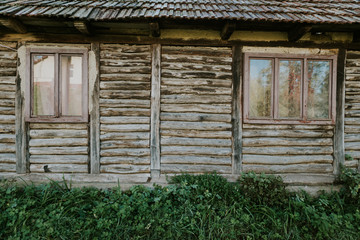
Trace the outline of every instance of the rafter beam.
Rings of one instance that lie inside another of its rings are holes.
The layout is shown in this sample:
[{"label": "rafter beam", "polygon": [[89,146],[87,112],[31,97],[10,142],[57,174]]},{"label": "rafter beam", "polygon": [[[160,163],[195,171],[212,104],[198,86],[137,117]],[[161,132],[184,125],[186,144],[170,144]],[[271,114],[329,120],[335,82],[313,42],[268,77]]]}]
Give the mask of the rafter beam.
[{"label": "rafter beam", "polygon": [[160,27],[158,22],[153,22],[149,23],[150,32],[150,36],[153,37],[160,37]]},{"label": "rafter beam", "polygon": [[0,18],[0,24],[1,24],[6,27],[18,33],[26,33],[27,31],[27,30],[24,24],[20,21],[16,19],[4,18]]},{"label": "rafter beam", "polygon": [[298,25],[291,29],[288,33],[288,41],[291,42],[295,42],[302,38],[302,37],[312,29],[312,27],[307,25]]},{"label": "rafter beam", "polygon": [[220,35],[222,40],[228,40],[231,36],[235,30],[236,28],[236,24],[231,22],[227,22],[224,26],[222,30]]},{"label": "rafter beam", "polygon": [[84,21],[75,21],[74,23],[74,27],[80,32],[83,34],[88,35],[92,34],[91,33],[90,28],[88,23]]}]

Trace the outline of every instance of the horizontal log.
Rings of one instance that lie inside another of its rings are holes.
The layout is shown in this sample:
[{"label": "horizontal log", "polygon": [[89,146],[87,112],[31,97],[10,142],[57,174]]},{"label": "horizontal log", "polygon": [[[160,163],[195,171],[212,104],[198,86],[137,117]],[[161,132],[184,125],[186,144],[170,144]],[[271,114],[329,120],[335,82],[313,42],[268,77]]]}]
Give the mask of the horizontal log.
[{"label": "horizontal log", "polygon": [[15,134],[0,134],[0,143],[13,143],[14,145],[15,141]]},{"label": "horizontal log", "polygon": [[100,123],[103,124],[149,124],[150,122],[150,117],[136,117],[120,116],[116,116],[114,117],[100,117]]},{"label": "horizontal log", "polygon": [[15,113],[15,108],[13,107],[0,107],[0,115],[13,115],[14,117]]},{"label": "horizontal log", "polygon": [[[0,99],[15,99],[15,92],[0,91]],[[1,73],[0,71],[0,75],[1,77]]]},{"label": "horizontal log", "polygon": [[100,115],[103,116],[150,116],[150,109],[136,108],[102,108],[101,106],[100,111]]},{"label": "horizontal log", "polygon": [[203,79],[195,79],[197,80],[189,79],[182,79],[162,78],[161,83],[162,85],[173,86],[203,86],[222,87],[226,87],[231,88],[232,84],[231,80],[226,79],[224,80]]},{"label": "horizontal log", "polygon": [[54,130],[58,129],[67,130],[65,129],[78,130],[87,130],[88,128],[87,124],[82,123],[80,124],[66,124],[58,123],[54,124],[44,123],[30,123],[30,129],[35,130],[33,129],[38,129],[42,130],[47,129],[54,129]]},{"label": "horizontal log", "polygon": [[35,155],[80,155],[87,155],[88,153],[88,147],[30,147],[29,149],[29,153]]},{"label": "horizontal log", "polygon": [[16,76],[3,76],[1,77],[0,78],[0,84],[6,84],[15,85],[16,80]]},{"label": "horizontal log", "polygon": [[282,173],[331,173],[333,172],[333,168],[332,164],[305,164],[283,165],[248,165],[244,164],[243,166],[243,170],[244,172],[248,172],[252,171],[256,173],[265,173],[269,174]]},{"label": "horizontal log", "polygon": [[150,108],[150,99],[145,100],[133,99],[100,99],[99,102],[100,107],[115,107],[124,108],[128,107],[129,108]]},{"label": "horizontal log", "polygon": [[198,71],[217,72],[221,72],[226,73],[231,71],[231,64],[225,65],[219,65],[215,63],[211,64],[201,63],[200,64],[194,63],[190,61],[180,62],[166,62],[166,61],[161,63],[161,66],[163,70],[168,71]]},{"label": "horizontal log", "polygon": [[16,163],[16,157],[15,153],[5,153],[0,154],[0,163]]},{"label": "horizontal log", "polygon": [[[0,59],[3,60],[5,59],[10,60],[10,59],[15,60],[17,59],[17,52],[15,51],[9,51],[9,49],[4,50],[6,51],[1,51],[0,54]],[[11,48],[15,48],[17,47],[13,47]]]},{"label": "horizontal log", "polygon": [[160,132],[161,136],[165,136],[182,137],[189,137],[208,138],[230,138],[231,136],[231,131],[208,131],[188,130],[168,130],[160,129]]},{"label": "horizontal log", "polygon": [[100,147],[102,150],[107,149],[126,148],[145,148],[150,146],[150,144],[149,140],[116,140],[112,141],[102,141]]},{"label": "horizontal log", "polygon": [[0,143],[0,153],[15,153],[15,144],[11,143]]},{"label": "horizontal log", "polygon": [[121,164],[116,164],[114,165],[101,165],[100,168],[100,172],[103,173],[126,174],[143,173],[149,173],[150,171],[150,165],[139,165]]},{"label": "horizontal log", "polygon": [[111,99],[149,99],[150,97],[150,90],[100,90],[100,98]]},{"label": "horizontal log", "polygon": [[116,164],[120,164],[139,165],[143,165],[150,164],[150,156],[138,157],[131,156],[133,157],[123,156],[117,156],[115,157],[101,157],[100,159],[100,163],[101,165]]},{"label": "horizontal log", "polygon": [[30,155],[29,160],[30,164],[70,164],[68,165],[75,164],[88,164],[89,159],[87,155]]},{"label": "horizontal log", "polygon": [[6,123],[15,124],[15,115],[0,115],[0,123]]},{"label": "horizontal log", "polygon": [[283,124],[245,124],[244,122],[243,127],[243,129],[252,129],[256,130],[260,129],[265,130],[333,130],[334,128],[334,126],[330,125],[306,125],[296,124],[298,125],[290,124],[285,125]]},{"label": "horizontal log", "polygon": [[359,150],[360,152],[360,142],[345,142],[345,149],[348,150]]},{"label": "horizontal log", "polygon": [[349,155],[353,158],[356,159],[360,159],[360,151],[348,150],[345,149],[345,153]]},{"label": "horizontal log", "polygon": [[318,174],[304,173],[306,174],[300,173],[293,174],[289,173],[291,174],[275,174],[283,179],[284,183],[291,185],[305,185],[309,186],[329,184],[333,184],[335,180],[335,175],[331,174]]},{"label": "horizontal log", "polygon": [[183,103],[190,104],[200,103],[205,104],[230,104],[231,102],[231,95],[201,95],[191,94],[171,95],[166,95],[162,94],[161,97],[161,103],[170,104],[174,104],[172,103],[179,104],[185,104]]},{"label": "horizontal log", "polygon": [[228,113],[229,115],[231,112],[231,105],[229,104],[178,104],[161,104],[161,111],[164,112],[182,112],[180,113],[188,112],[205,113],[224,114]]},{"label": "horizontal log", "polygon": [[162,121],[159,127],[163,130],[190,130],[219,131],[230,131],[231,129],[231,125],[230,123],[218,122],[191,122],[171,121]]},{"label": "horizontal log", "polygon": [[145,59],[143,60],[135,60],[123,61],[119,61],[119,59],[102,59],[100,60],[100,64],[101,66],[116,67],[120,67],[124,68],[131,67],[142,67],[151,65],[151,63],[150,61]]},{"label": "horizontal log", "polygon": [[249,137],[280,137],[305,138],[325,138],[332,137],[333,135],[333,131],[329,131],[321,130],[323,131],[309,130],[247,130],[243,129],[243,136],[244,138]]},{"label": "horizontal log", "polygon": [[176,86],[162,85],[161,88],[161,94],[164,95],[186,94],[210,95],[231,95],[231,88],[227,87],[222,87],[202,86]]},{"label": "horizontal log", "polygon": [[216,139],[196,138],[188,138],[182,137],[184,138],[176,137],[162,137],[161,140],[161,145],[164,146],[176,146],[174,145],[181,146],[217,146],[221,147],[226,146],[230,146],[230,148],[232,143],[231,139]]},{"label": "horizontal log", "polygon": [[251,155],[243,154],[243,164],[247,164],[249,165],[253,164],[266,165],[281,165],[300,164],[319,163],[323,163],[332,164],[333,160],[333,156],[329,155],[289,155],[285,156],[273,155]]},{"label": "horizontal log", "polygon": [[112,132],[106,133],[108,132],[101,131],[100,138],[101,141],[112,140],[118,140],[133,139],[142,140],[149,139],[150,133],[148,132]]},{"label": "horizontal log", "polygon": [[50,172],[57,173],[87,173],[88,171],[88,166],[83,164],[30,164],[30,172],[35,173],[45,173],[43,172],[52,173]]},{"label": "horizontal log", "polygon": [[272,147],[266,147],[268,148],[260,147],[243,147],[242,151],[244,155],[245,154],[253,154],[260,155],[258,154],[271,155],[302,155],[307,154],[312,155],[310,154],[317,155],[322,154],[326,155],[329,154],[333,154],[333,147],[331,146],[307,147],[308,146],[300,147],[280,147],[274,146]]},{"label": "horizontal log", "polygon": [[0,124],[0,133],[10,133],[15,134],[15,124],[2,124],[4,123]]},{"label": "horizontal log", "polygon": [[359,133],[360,135],[360,125],[345,125],[345,133]]},{"label": "horizontal log", "polygon": [[357,169],[359,164],[359,160],[354,160],[350,161],[344,161],[344,166],[348,168],[355,168]]},{"label": "horizontal log", "polygon": [[0,104],[1,107],[15,107],[15,99],[1,99]]},{"label": "horizontal log", "polygon": [[184,164],[195,165],[193,164],[200,165],[223,165],[230,166],[231,164],[231,157],[226,157],[206,156],[200,156],[192,155],[194,156],[189,155],[181,156],[167,155],[163,155],[165,156],[161,156],[161,163],[164,164]]},{"label": "horizontal log", "polygon": [[177,56],[183,54],[187,56],[190,55],[189,57],[194,56],[198,57],[199,56],[209,56],[226,57],[231,58],[231,50],[230,48],[222,47],[203,47],[198,46],[194,47],[184,46],[163,46],[162,49],[162,54],[165,55],[173,55]]},{"label": "horizontal log", "polygon": [[345,77],[346,77],[346,82],[351,81],[359,81],[360,79],[360,74],[353,74],[347,73]]},{"label": "horizontal log", "polygon": [[16,164],[4,163],[0,163],[0,172],[16,172]]},{"label": "horizontal log", "polygon": [[150,125],[148,124],[101,124],[100,129],[101,131],[110,132],[140,132],[149,131],[150,129]]},{"label": "horizontal log", "polygon": [[360,125],[360,118],[347,118],[343,119],[345,120],[345,126],[348,125]]},{"label": "horizontal log", "polygon": [[345,70],[346,74],[360,74],[360,68],[356,67],[346,67]]},{"label": "horizontal log", "polygon": [[30,130],[30,138],[87,138],[88,136],[88,131],[86,130],[62,130],[58,129],[54,130],[42,130],[38,129],[40,130]]},{"label": "horizontal log", "polygon": [[117,60],[122,62],[133,61],[148,61],[150,62],[151,60],[151,56],[147,53],[140,52],[138,53],[129,53],[127,54],[116,52],[100,51],[100,59],[112,59]]},{"label": "horizontal log", "polygon": [[103,150],[103,148],[100,152],[100,156],[103,157],[122,156],[132,156],[137,157],[150,156],[150,148],[127,148],[121,149],[123,148],[119,148],[117,149],[107,149]]},{"label": "horizontal log", "polygon": [[105,66],[101,66],[100,69],[100,73],[102,74],[106,74],[131,73],[135,73],[150,74],[151,72],[151,66],[147,66],[139,67],[138,66],[132,67],[125,67],[127,68],[119,67]]},{"label": "horizontal log", "polygon": [[30,139],[29,144],[30,147],[62,147],[81,146],[88,146],[88,139],[86,138],[54,138],[52,139]]},{"label": "horizontal log", "polygon": [[16,67],[9,67],[4,69],[0,68],[0,76],[16,76]]},{"label": "horizontal log", "polygon": [[333,139],[331,138],[282,138],[280,137],[276,138],[266,137],[263,137],[259,138],[244,138],[243,141],[243,146],[245,147],[258,146],[332,146],[333,144]]},{"label": "horizontal log", "polygon": [[[345,116],[348,117],[360,117],[360,110],[346,110],[345,112]],[[360,96],[360,93],[359,94]]]},{"label": "horizontal log", "polygon": [[100,82],[100,89],[103,90],[150,90],[150,82],[142,82],[124,81],[104,81]]},{"label": "horizontal log", "polygon": [[100,44],[100,48],[102,53],[104,52],[115,53],[122,53],[131,55],[135,53],[139,53],[140,52],[150,54],[148,53],[150,50],[150,46],[148,45],[137,45],[119,44]]},{"label": "horizontal log", "polygon": [[194,146],[161,146],[161,154],[164,155],[200,155],[225,156],[229,156],[233,153],[231,147],[214,147]]},{"label": "horizontal log", "polygon": [[232,169],[231,166],[205,165],[198,165],[178,164],[161,164],[161,172],[164,173],[211,173],[215,172],[221,174],[231,173]]},{"label": "horizontal log", "polygon": [[123,74],[106,74],[102,73],[101,75],[100,73],[100,82],[105,81],[135,81],[146,82],[150,82],[151,77],[150,74],[141,74],[137,73],[135,74],[131,73]]},{"label": "horizontal log", "polygon": [[195,64],[206,64],[227,65],[231,65],[232,61],[232,57],[225,57],[210,55],[205,56],[193,55],[186,55],[186,53],[180,53],[176,55],[171,55],[164,53],[162,55],[162,60],[163,64],[166,63],[180,63],[189,62]]},{"label": "horizontal log", "polygon": [[360,145],[360,134],[345,134],[344,138],[345,142],[359,142]]},{"label": "horizontal log", "polygon": [[15,85],[5,84],[0,84],[0,91],[5,91],[3,92],[7,91],[11,92],[15,92]]},{"label": "horizontal log", "polygon": [[222,114],[202,113],[170,113],[162,112],[160,115],[160,120],[163,121],[179,121],[200,122],[222,122],[231,123],[231,115],[229,114]]}]

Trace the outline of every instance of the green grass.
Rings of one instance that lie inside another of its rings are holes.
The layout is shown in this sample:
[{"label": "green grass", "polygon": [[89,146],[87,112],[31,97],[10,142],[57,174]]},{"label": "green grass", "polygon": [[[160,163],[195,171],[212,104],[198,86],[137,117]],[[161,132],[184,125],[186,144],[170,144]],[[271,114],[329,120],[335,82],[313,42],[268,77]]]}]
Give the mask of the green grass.
[{"label": "green grass", "polygon": [[44,185],[20,187],[4,182],[0,188],[0,239],[360,239],[360,203],[356,183],[360,186],[359,174],[345,169],[342,175],[342,181],[347,184],[340,192],[324,193],[317,197],[312,197],[304,193],[295,194],[287,192],[282,180],[273,176],[257,175],[253,173],[243,174],[238,183],[230,183],[222,177],[215,174],[208,174],[196,176],[182,175],[173,178],[167,187],[156,186],[149,188],[142,186],[134,186],[128,191],[122,191],[118,188],[103,190],[92,188],[75,188],[54,182]]}]

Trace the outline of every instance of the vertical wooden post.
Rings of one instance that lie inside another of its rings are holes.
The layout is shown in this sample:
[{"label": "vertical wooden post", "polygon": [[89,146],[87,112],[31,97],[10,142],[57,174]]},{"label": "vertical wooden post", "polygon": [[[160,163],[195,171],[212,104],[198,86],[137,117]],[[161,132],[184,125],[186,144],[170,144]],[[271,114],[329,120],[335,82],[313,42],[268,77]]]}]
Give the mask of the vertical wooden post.
[{"label": "vertical wooden post", "polygon": [[90,94],[90,117],[90,174],[100,174],[100,112],[99,103],[100,81],[99,73],[100,65],[100,47],[99,43],[91,43],[91,49],[90,54],[94,55],[90,57],[95,57],[95,62],[90,63],[89,82],[92,86],[89,86]]},{"label": "vertical wooden post", "polygon": [[[30,79],[30,69],[25,67],[26,63],[30,64],[30,57],[29,52],[26,52],[25,58],[20,58],[18,55],[17,72],[16,83],[15,106],[15,114],[16,118],[15,123],[15,133],[16,155],[16,172],[19,174],[23,174],[27,172],[29,168],[28,159],[27,148],[28,140],[27,142],[28,128],[27,124],[25,121],[25,103],[24,92],[26,90],[21,88],[25,85],[22,82]],[[26,73],[25,79],[21,79],[19,69],[20,65],[23,65],[21,69],[26,69]],[[17,50],[22,45],[19,42]]]},{"label": "vertical wooden post", "polygon": [[160,93],[161,71],[161,44],[152,44],[152,64],[151,87],[151,125],[150,144],[151,150],[150,148],[151,154],[151,177],[160,177],[160,117]]},{"label": "vertical wooden post", "polygon": [[232,148],[233,153],[232,156],[232,174],[240,174],[242,170],[242,99],[241,95],[242,91],[242,70],[241,72],[242,66],[242,46],[234,46],[232,51],[233,55],[232,70],[233,80],[232,113],[232,135],[233,139]]},{"label": "vertical wooden post", "polygon": [[336,119],[335,123],[334,146],[334,174],[338,175],[340,172],[340,165],[344,163],[345,156],[344,143],[344,119],[345,97],[345,73],[346,49],[339,49],[338,57],[337,62],[337,70],[336,93]]}]

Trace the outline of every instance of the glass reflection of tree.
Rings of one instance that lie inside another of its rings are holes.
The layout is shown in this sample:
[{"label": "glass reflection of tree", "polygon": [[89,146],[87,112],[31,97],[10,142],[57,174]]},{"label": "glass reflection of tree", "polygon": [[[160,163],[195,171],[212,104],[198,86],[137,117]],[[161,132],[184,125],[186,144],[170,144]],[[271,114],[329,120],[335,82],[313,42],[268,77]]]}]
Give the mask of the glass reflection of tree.
[{"label": "glass reflection of tree", "polygon": [[270,106],[271,108],[271,85],[272,73],[271,64],[268,64],[268,66],[260,71],[259,77],[257,81],[260,87],[261,86],[262,91],[260,94],[263,96],[258,103],[257,107],[257,111],[260,116],[270,116],[271,111]]},{"label": "glass reflection of tree", "polygon": [[315,119],[328,118],[329,92],[329,73],[330,75],[329,62],[327,61],[308,61],[308,109],[307,114],[308,112],[308,118]]}]

